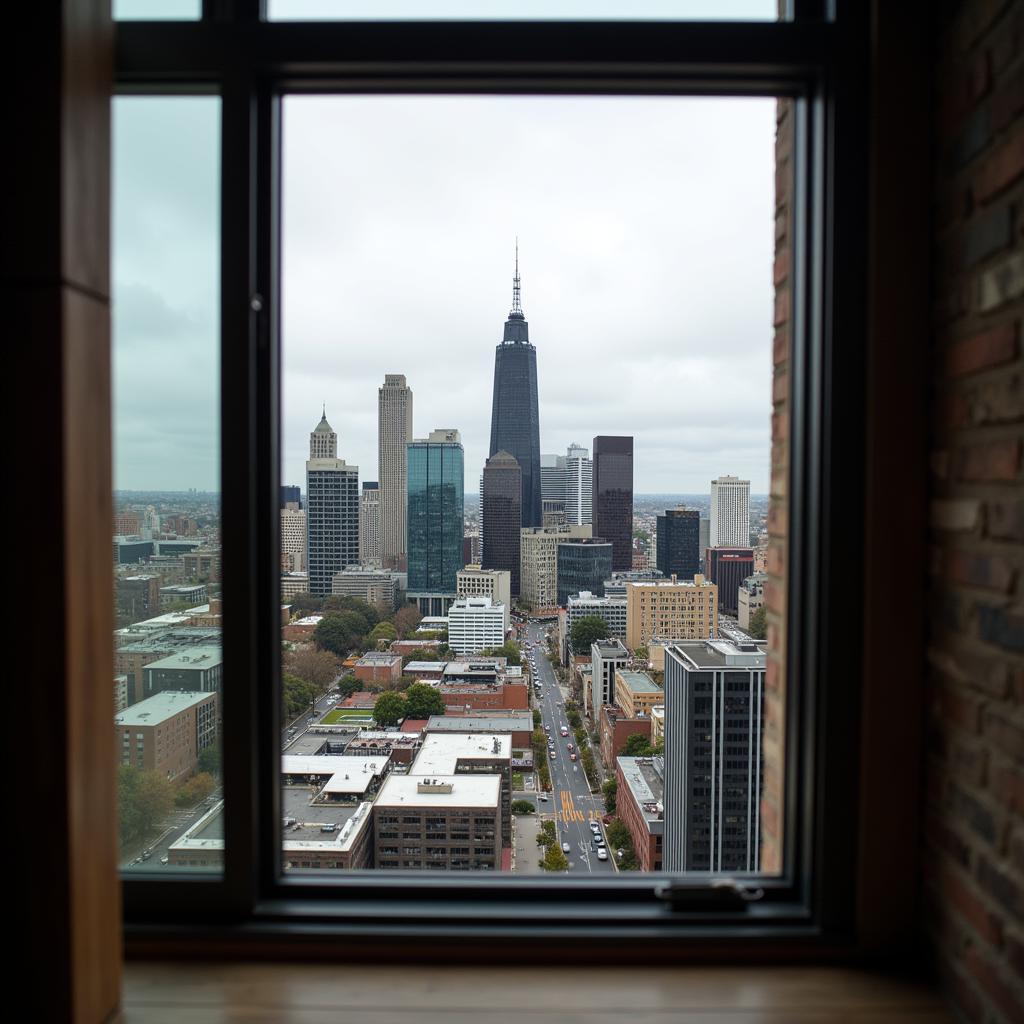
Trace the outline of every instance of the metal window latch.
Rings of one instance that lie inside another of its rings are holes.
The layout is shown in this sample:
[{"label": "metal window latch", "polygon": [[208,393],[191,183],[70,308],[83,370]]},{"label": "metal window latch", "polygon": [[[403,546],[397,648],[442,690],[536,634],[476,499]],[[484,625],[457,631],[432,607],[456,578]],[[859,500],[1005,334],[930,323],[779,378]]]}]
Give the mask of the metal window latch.
[{"label": "metal window latch", "polygon": [[664,883],[656,887],[654,893],[657,898],[670,904],[672,911],[719,909],[739,909],[750,903],[760,900],[764,895],[763,888],[750,886],[735,879],[726,878],[714,880],[708,883],[688,882],[676,882]]}]

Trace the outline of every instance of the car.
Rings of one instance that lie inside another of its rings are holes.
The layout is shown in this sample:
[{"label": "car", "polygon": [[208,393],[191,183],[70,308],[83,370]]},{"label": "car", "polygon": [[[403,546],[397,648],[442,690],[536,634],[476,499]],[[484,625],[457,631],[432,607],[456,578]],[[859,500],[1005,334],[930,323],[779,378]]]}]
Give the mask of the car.
[{"label": "car", "polygon": [[574,746],[572,742],[568,742],[567,747],[568,751],[572,752],[574,750]]},{"label": "car", "polygon": [[551,749],[549,752],[550,759],[553,760],[557,760],[557,754],[555,750]]},{"label": "car", "polygon": [[561,846],[563,853],[568,854],[571,852],[571,848],[569,842],[562,842]]},{"label": "car", "polygon": [[550,724],[544,724],[544,728],[545,732],[550,732],[551,728]]},{"label": "car", "polygon": [[166,855],[160,859],[160,863],[163,865],[167,865],[169,862],[169,856]]},{"label": "car", "polygon": [[578,759],[576,753],[570,753],[570,760],[574,762]]},{"label": "car", "polygon": [[560,734],[564,737],[568,735],[568,729],[566,725],[562,725],[560,728]]},{"label": "car", "polygon": [[595,834],[600,834],[601,829],[599,824],[597,821],[591,820],[589,824],[591,831]]},{"label": "car", "polygon": [[325,823],[321,825],[320,830],[321,833],[331,833],[335,832],[338,826],[334,823]]},{"label": "car", "polygon": [[606,849],[602,847],[598,849],[597,854],[597,859],[603,861],[608,859],[608,854]]},{"label": "car", "polygon": [[541,793],[538,797],[540,802],[548,802],[549,798],[547,794]]},{"label": "car", "polygon": [[601,848],[605,846],[605,840],[599,835],[594,835],[592,838],[592,842],[595,847]]},{"label": "car", "polygon": [[140,859],[144,861],[150,859],[153,853],[152,849],[146,849],[141,855]]}]

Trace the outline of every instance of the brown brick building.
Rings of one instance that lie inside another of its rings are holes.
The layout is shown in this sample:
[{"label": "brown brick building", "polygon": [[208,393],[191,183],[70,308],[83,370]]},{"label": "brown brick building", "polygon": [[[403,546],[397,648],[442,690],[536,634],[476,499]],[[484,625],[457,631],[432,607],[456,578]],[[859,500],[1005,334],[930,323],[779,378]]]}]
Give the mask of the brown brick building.
[{"label": "brown brick building", "polygon": [[121,764],[146,771],[154,771],[172,780],[184,779],[194,773],[200,751],[216,742],[218,734],[219,699],[217,693],[164,692],[135,704],[115,716],[116,748]]}]

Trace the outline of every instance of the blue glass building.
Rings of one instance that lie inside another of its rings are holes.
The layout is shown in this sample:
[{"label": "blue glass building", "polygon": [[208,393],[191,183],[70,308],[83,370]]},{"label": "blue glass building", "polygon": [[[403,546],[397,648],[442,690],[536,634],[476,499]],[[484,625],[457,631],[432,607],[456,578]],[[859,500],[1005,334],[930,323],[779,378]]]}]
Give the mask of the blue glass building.
[{"label": "blue glass building", "polygon": [[414,440],[407,445],[407,476],[408,498],[407,529],[408,581],[407,598],[415,600],[424,615],[444,615],[456,595],[456,575],[463,567],[464,495],[464,454],[458,430],[434,430],[427,439]]}]

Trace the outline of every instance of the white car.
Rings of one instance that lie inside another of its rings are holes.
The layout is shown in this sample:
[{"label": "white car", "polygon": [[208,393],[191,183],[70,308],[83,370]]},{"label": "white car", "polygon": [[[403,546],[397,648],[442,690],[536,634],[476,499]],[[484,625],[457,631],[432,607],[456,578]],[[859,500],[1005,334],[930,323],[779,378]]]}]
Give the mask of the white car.
[{"label": "white car", "polygon": [[597,858],[602,861],[607,860],[608,856],[607,849],[602,847],[597,850]]},{"label": "white car", "polygon": [[571,848],[569,842],[562,842],[561,846],[563,853],[568,854],[571,852]]},{"label": "white car", "polygon": [[597,821],[591,820],[589,826],[591,830],[594,835],[599,835],[601,831],[600,826]]}]

